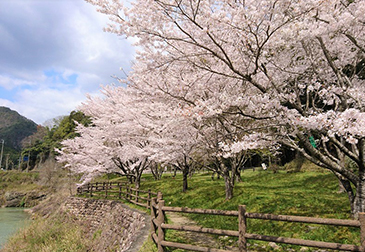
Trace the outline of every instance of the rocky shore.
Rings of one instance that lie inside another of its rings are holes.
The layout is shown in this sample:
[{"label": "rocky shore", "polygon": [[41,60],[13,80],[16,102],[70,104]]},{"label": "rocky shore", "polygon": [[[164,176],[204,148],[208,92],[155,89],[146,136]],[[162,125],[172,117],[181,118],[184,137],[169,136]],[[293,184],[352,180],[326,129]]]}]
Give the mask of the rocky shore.
[{"label": "rocky shore", "polygon": [[2,190],[0,196],[0,207],[32,207],[38,204],[47,197],[47,194],[43,192],[39,191],[29,191],[25,192],[11,191],[6,191]]}]

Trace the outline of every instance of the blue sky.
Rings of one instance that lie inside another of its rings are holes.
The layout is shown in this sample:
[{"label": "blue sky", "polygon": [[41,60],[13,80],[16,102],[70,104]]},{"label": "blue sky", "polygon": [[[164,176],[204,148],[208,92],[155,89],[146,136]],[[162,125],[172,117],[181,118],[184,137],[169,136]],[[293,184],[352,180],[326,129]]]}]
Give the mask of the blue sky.
[{"label": "blue sky", "polygon": [[103,14],[97,12],[95,7],[81,0],[0,0],[0,106],[5,106],[17,111],[22,115],[40,124],[55,117],[68,114],[84,101],[87,94],[97,95],[101,85],[117,82],[110,76],[126,77],[120,69],[128,72],[134,57],[134,49],[129,41],[116,35],[102,32],[108,21]]}]

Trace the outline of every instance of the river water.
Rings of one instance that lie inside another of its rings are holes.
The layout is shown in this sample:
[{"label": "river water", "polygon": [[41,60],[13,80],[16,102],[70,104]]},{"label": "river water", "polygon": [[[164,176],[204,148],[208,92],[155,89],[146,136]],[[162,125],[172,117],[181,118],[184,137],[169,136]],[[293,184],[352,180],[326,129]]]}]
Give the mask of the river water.
[{"label": "river water", "polygon": [[5,243],[6,243],[7,239],[19,229],[28,223],[30,219],[28,218],[30,217],[28,213],[24,212],[24,208],[0,208],[0,250]]}]

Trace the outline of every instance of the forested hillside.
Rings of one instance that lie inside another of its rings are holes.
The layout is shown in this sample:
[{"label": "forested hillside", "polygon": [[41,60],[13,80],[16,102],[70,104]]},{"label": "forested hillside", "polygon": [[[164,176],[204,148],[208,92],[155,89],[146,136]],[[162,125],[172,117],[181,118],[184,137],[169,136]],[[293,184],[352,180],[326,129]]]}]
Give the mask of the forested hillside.
[{"label": "forested hillside", "polygon": [[5,143],[4,147],[20,151],[22,147],[21,143],[23,139],[31,135],[37,131],[37,124],[21,115],[15,111],[12,110],[6,107],[0,107],[0,139],[3,139]]}]

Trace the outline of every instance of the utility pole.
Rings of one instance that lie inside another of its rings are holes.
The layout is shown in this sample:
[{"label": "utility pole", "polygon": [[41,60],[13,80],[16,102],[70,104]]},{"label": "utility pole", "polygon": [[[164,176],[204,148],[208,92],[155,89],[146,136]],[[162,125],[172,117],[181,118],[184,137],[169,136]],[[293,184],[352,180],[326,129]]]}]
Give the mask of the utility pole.
[{"label": "utility pole", "polygon": [[9,170],[9,160],[10,154],[6,154],[6,164],[5,162],[6,166],[5,164],[5,170]]},{"label": "utility pole", "polygon": [[[28,172],[30,167],[29,168],[30,158],[30,148],[28,151],[28,156],[27,165],[26,172]],[[29,143],[29,149],[31,146],[31,139]]]},{"label": "utility pole", "polygon": [[2,146],[1,150],[0,159],[0,170],[1,168],[3,155],[4,141],[5,140],[1,139]]},{"label": "utility pole", "polygon": [[30,154],[30,149],[28,152],[28,156],[27,165],[26,172],[30,171],[29,170]]}]

